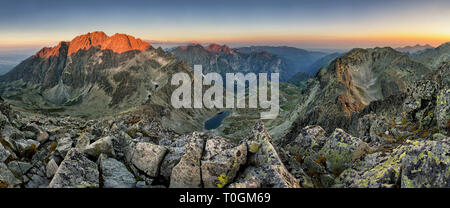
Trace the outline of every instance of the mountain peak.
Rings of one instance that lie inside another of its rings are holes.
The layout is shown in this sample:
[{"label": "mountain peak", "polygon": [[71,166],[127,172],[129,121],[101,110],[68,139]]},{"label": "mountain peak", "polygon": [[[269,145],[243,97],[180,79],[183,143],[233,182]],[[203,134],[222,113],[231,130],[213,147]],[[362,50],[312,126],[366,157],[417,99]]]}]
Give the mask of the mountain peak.
[{"label": "mountain peak", "polygon": [[133,50],[143,51],[147,50],[151,46],[148,43],[129,35],[117,33],[110,37],[101,31],[96,31],[81,35],[76,37],[69,42],[62,42],[58,45],[54,47],[46,47],[39,51],[36,55],[43,58],[47,58],[52,56],[56,56],[63,55],[59,53],[61,46],[65,45],[68,46],[67,53],[67,57],[74,53],[80,50],[87,50],[93,47],[99,47],[103,50],[111,50],[117,53],[121,53]]},{"label": "mountain peak", "polygon": [[129,51],[134,50],[144,51],[150,47],[150,44],[134,37],[129,35],[117,33],[105,40],[101,45],[102,50],[109,49],[117,53],[121,53]]},{"label": "mountain peak", "polygon": [[227,45],[222,45],[222,46],[218,44],[214,43],[211,44],[205,47],[206,50],[212,52],[222,53],[223,52],[228,54],[232,54],[233,52],[232,48],[231,50]]}]

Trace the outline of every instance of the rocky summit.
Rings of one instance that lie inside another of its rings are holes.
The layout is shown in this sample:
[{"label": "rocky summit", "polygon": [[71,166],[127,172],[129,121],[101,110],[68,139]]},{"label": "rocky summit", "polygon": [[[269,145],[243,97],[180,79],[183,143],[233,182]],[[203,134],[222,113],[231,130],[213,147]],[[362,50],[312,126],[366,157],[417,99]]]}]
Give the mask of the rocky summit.
[{"label": "rocky summit", "polygon": [[[450,187],[450,68],[448,44],[411,53],[403,53],[388,47],[383,48],[355,49],[343,54],[329,54],[319,59],[318,54],[285,47],[255,47],[236,49],[217,44],[180,46],[168,52],[128,35],[120,34],[109,36],[102,32],[92,32],[41,50],[18,65],[0,79],[0,188],[421,188]],[[275,119],[262,121],[256,115],[259,109],[232,109],[225,114],[219,109],[176,109],[170,104],[171,94],[176,87],[169,84],[173,73],[183,72],[192,75],[192,64],[203,64],[205,72],[277,72],[291,74],[286,60],[308,55],[310,61],[316,60],[317,73],[296,81],[295,85],[284,82],[280,83],[280,115]],[[227,115],[217,129],[206,130],[205,123],[216,115]]]}]

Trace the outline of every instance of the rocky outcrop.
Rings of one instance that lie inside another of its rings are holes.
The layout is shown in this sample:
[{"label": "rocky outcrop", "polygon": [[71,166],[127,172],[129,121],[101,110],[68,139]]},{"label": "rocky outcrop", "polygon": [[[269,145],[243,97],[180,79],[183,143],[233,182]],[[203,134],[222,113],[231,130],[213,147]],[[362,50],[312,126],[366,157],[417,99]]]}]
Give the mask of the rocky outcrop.
[{"label": "rocky outcrop", "polygon": [[[299,176],[301,181],[305,183],[306,186],[322,186],[329,187],[334,184],[334,179],[338,176],[345,170],[352,167],[354,161],[365,155],[371,149],[367,145],[358,138],[352,136],[340,129],[336,129],[328,138],[325,131],[319,126],[306,126],[301,132],[294,141],[286,145],[284,148],[288,153],[290,157],[295,157],[295,161],[291,161],[289,164],[292,168],[297,169],[301,168],[307,176],[300,174]],[[301,163],[299,165],[295,163]]]},{"label": "rocky outcrop", "polygon": [[115,155],[112,142],[113,138],[110,136],[106,136],[108,137],[101,138],[93,143],[88,145],[84,148],[83,147],[83,152],[86,154],[97,158],[101,154],[105,154],[109,156],[113,156]]},{"label": "rocky outcrop", "polygon": [[231,142],[223,138],[219,137],[214,137],[207,140],[206,143],[204,155],[201,162],[201,173],[203,184],[205,188],[222,188],[235,179],[236,176],[242,165],[246,164],[247,156],[247,145],[243,143],[235,147]]},{"label": "rocky outcrop", "polygon": [[91,188],[99,187],[99,173],[98,168],[96,163],[90,160],[79,151],[76,149],[71,149],[67,154],[55,174],[55,175],[49,185],[49,188],[74,188],[93,187]]},{"label": "rocky outcrop", "polygon": [[18,178],[15,177],[15,176],[8,168],[4,163],[0,163],[0,186],[4,188],[9,187],[15,187],[22,183],[21,182]]},{"label": "rocky outcrop", "polygon": [[254,183],[246,181],[251,179],[259,181],[261,187],[286,188],[300,188],[298,180],[291,175],[282,162],[273,144],[270,136],[264,126],[263,122],[258,122],[254,127],[251,135],[246,139],[249,151],[248,166],[237,181],[238,184],[231,185],[234,187],[240,184]]},{"label": "rocky outcrop", "polygon": [[404,144],[393,150],[392,153],[378,153],[370,155],[363,161],[355,165],[355,168],[345,170],[336,180],[338,187],[369,187],[373,188],[388,187],[417,188],[446,187],[450,186],[449,164],[450,160],[448,153],[449,142],[450,140],[447,138],[441,141],[423,141],[425,140],[413,141],[409,140]]},{"label": "rocky outcrop", "polygon": [[135,176],[128,170],[124,164],[113,158],[110,158],[106,155],[102,154],[99,158],[98,162],[101,175],[102,183],[104,188],[134,188],[136,184]]},{"label": "rocky outcrop", "polygon": [[167,149],[161,146],[149,143],[140,142],[136,144],[136,145],[132,153],[131,162],[139,169],[145,172],[148,176],[155,177],[159,175],[159,167],[166,153]]},{"label": "rocky outcrop", "polygon": [[189,136],[188,141],[185,148],[185,152],[179,163],[172,169],[170,180],[170,188],[199,188],[202,186],[201,169],[201,160],[203,153],[205,142],[204,135],[195,132]]},{"label": "rocky outcrop", "polygon": [[[87,120],[68,116],[56,117],[29,112],[16,111],[9,108],[7,103],[0,101],[0,110],[4,117],[1,123],[0,156],[0,187],[23,187],[27,188],[50,187],[69,187],[148,188],[179,187],[256,188],[281,187],[285,188],[314,187],[385,187],[389,188],[418,187],[449,187],[449,139],[444,128],[437,126],[439,115],[446,115],[446,105],[439,106],[437,95],[446,87],[437,82],[430,87],[417,87],[417,91],[412,90],[405,97],[405,110],[413,98],[417,98],[423,106],[390,118],[376,113],[369,113],[356,120],[356,136],[338,128],[328,134],[321,126],[315,125],[303,127],[294,139],[274,143],[262,121],[256,124],[249,135],[237,141],[203,132],[179,134],[170,129],[165,128],[156,120],[147,116],[133,113],[126,113],[112,117],[92,120]],[[39,134],[47,132],[46,139],[38,141]],[[428,97],[434,104],[426,105]],[[433,113],[417,113],[422,110]],[[427,116],[431,116],[431,122],[427,122]],[[438,71],[437,76],[446,71]]]}]

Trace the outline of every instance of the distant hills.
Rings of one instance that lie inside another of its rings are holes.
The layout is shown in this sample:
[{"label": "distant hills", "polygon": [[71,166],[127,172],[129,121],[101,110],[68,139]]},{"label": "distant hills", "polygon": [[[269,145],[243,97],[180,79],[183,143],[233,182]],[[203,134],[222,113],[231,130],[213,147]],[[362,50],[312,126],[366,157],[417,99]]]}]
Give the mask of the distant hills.
[{"label": "distant hills", "polygon": [[436,68],[440,66],[442,62],[446,62],[450,61],[450,42],[447,42],[435,48],[431,48],[423,50],[413,54],[410,54],[410,57],[416,60],[424,63],[428,66],[432,68]]},{"label": "distant hills", "polygon": [[267,73],[276,72],[280,73],[280,80],[285,81],[292,75],[295,73],[288,66],[285,60],[275,55],[265,51],[257,52],[251,52],[247,53],[243,52],[239,49],[232,49],[225,45],[221,46],[217,44],[211,44],[205,47],[199,44],[190,44],[192,45],[178,47],[170,51],[177,58],[186,62],[189,66],[193,67],[194,64],[199,64],[203,66],[203,73],[216,72],[223,76],[227,73],[238,73],[236,72],[247,73],[251,72],[256,73],[261,73],[265,72]]},{"label": "distant hills", "polygon": [[283,46],[252,46],[248,47],[243,47],[238,49],[244,53],[257,52],[261,52],[265,51],[272,54],[276,55],[284,59],[291,71],[296,72],[294,73],[300,72],[304,72],[312,75],[312,74],[316,73],[318,69],[310,67],[311,65],[321,58],[327,55],[327,53],[311,51],[306,50],[293,47]]},{"label": "distant hills", "polygon": [[423,45],[417,44],[414,46],[408,46],[395,48],[395,50],[402,52],[410,53],[414,53],[422,50],[433,48],[431,45],[427,44]]}]

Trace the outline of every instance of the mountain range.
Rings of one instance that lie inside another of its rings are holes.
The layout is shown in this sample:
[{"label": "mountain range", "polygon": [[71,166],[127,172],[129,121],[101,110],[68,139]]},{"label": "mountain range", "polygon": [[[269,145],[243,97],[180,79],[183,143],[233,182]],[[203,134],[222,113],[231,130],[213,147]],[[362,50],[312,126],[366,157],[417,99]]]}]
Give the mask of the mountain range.
[{"label": "mountain range", "polygon": [[[449,187],[450,111],[450,43],[410,53],[413,49],[373,48],[355,48],[345,53],[328,54],[287,47],[258,46],[235,48],[217,44],[181,46],[165,51],[137,38],[124,34],[107,35],[103,32],[92,32],[41,50],[23,61],[0,78],[0,187],[50,187],[163,188],[168,187],[249,188],[272,187],[278,188],[361,187],[392,188],[403,187]],[[177,86],[169,84],[172,74],[183,72],[193,76],[193,64],[202,64],[203,72],[232,73],[279,72],[281,77],[280,90],[280,115],[275,119],[261,121],[258,116],[261,109],[176,109],[171,104],[171,95]],[[217,129],[206,130],[204,124],[218,115],[222,115]]]},{"label": "mountain range", "polygon": [[231,49],[225,45],[211,44],[205,47],[199,44],[194,44],[192,45],[178,47],[170,51],[177,58],[186,62],[189,66],[193,67],[194,64],[199,64],[203,66],[203,73],[216,72],[225,77],[225,73],[234,73],[241,72],[245,74],[250,72],[257,73],[272,73],[276,72],[280,73],[280,80],[285,81],[295,72],[290,70],[284,60],[273,54],[264,51],[258,52],[243,53],[240,49]]}]

